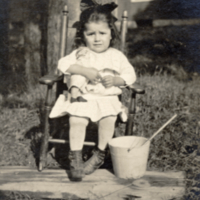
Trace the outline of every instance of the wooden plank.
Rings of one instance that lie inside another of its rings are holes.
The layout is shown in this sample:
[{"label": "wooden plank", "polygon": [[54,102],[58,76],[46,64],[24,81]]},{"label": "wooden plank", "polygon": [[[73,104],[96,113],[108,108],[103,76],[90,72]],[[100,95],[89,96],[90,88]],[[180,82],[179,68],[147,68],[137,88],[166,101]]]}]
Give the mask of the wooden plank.
[{"label": "wooden plank", "polygon": [[172,26],[187,26],[196,25],[200,24],[200,19],[196,18],[192,18],[194,19],[157,19],[153,20],[153,27],[157,27]]},{"label": "wooden plank", "polygon": [[142,200],[152,199],[156,200],[167,199],[184,195],[184,172],[163,172],[147,171],[143,178],[136,180],[126,180],[115,177],[113,173],[105,169],[96,170],[93,174],[85,177],[82,182],[71,182],[68,178],[68,171],[60,169],[47,169],[39,173],[36,169],[31,169],[27,167],[18,167],[0,167],[0,191],[19,191],[28,193],[32,193],[37,196],[48,198],[75,198],[97,199],[101,198],[107,200],[113,199],[120,200],[132,195],[133,196],[138,196]]},{"label": "wooden plank", "polygon": [[[200,24],[200,19],[154,19],[156,20],[152,20],[152,28],[154,27],[158,27],[175,26],[187,26],[196,25]],[[131,29],[137,29],[138,27],[137,22],[133,20],[134,21],[128,21],[128,28]],[[120,27],[121,21],[118,20],[116,23],[116,25],[118,29],[119,31],[120,29]]]}]

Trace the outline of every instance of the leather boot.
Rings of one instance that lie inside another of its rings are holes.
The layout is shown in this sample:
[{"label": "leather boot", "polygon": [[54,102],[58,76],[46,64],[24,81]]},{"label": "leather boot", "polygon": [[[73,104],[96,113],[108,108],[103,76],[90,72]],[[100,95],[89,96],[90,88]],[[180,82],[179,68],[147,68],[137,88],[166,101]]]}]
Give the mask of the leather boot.
[{"label": "leather boot", "polygon": [[83,167],[82,151],[80,150],[76,151],[71,151],[69,152],[70,168],[70,179],[73,181],[82,181],[82,179],[84,176],[85,175],[83,169],[84,165]]},{"label": "leather boot", "polygon": [[105,151],[99,150],[101,149],[95,148],[97,149],[94,149],[92,153],[93,153],[92,157],[84,163],[84,172],[87,176],[88,175],[92,173],[102,165],[103,165],[105,156]]}]

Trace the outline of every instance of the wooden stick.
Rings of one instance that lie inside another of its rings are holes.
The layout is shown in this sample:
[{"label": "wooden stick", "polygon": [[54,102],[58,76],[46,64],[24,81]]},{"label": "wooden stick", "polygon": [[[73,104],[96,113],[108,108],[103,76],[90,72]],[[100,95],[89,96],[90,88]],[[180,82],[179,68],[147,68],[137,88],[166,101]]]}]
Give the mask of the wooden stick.
[{"label": "wooden stick", "polygon": [[[149,141],[150,141],[159,133],[170,123],[173,119],[177,117],[177,114],[175,114],[171,119],[167,121],[164,125],[151,136],[142,146]],[[129,151],[133,149],[134,147],[131,148],[131,147],[127,150]]]}]

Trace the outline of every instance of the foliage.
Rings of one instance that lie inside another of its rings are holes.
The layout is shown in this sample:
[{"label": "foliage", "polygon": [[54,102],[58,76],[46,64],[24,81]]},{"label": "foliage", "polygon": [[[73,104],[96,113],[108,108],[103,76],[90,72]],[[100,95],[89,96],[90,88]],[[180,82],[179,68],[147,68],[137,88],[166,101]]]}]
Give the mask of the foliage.
[{"label": "foliage", "polygon": [[192,72],[199,71],[198,67],[200,63],[198,58],[199,56],[199,46],[196,45],[199,43],[199,25],[192,26],[178,26],[158,27],[154,28],[150,27],[143,27],[135,29],[130,29],[128,33],[128,46],[127,44],[128,51],[128,55],[133,65],[136,69],[139,74],[143,74],[148,73],[152,74],[156,72],[155,71],[175,75],[181,80],[186,80],[190,76],[185,72]]}]

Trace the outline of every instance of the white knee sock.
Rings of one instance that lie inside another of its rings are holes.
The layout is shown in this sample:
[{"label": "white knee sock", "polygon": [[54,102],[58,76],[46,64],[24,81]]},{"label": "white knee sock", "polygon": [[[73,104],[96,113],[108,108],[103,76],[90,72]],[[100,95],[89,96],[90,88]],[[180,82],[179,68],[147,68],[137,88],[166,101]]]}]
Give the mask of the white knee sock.
[{"label": "white knee sock", "polygon": [[98,129],[98,140],[99,138],[98,148],[101,150],[105,150],[106,147],[108,143],[112,138],[114,134],[115,124],[116,118],[118,117],[114,116],[110,116],[105,118],[104,118],[100,120],[98,124],[99,124]]},{"label": "white knee sock", "polygon": [[82,150],[84,141],[85,139],[86,128],[88,124],[89,120],[85,118],[73,117],[72,115],[69,120],[70,124],[70,131],[69,135],[70,141],[70,149],[73,151],[78,150]]}]

